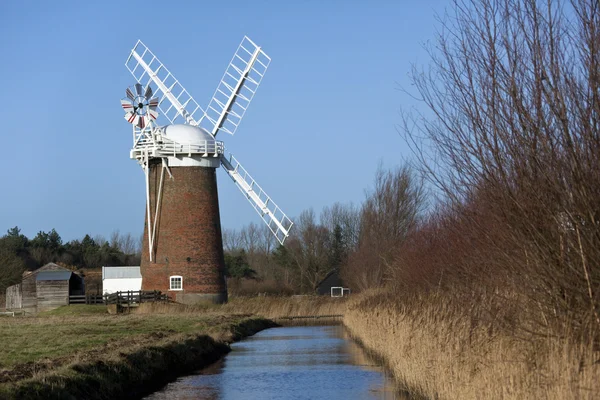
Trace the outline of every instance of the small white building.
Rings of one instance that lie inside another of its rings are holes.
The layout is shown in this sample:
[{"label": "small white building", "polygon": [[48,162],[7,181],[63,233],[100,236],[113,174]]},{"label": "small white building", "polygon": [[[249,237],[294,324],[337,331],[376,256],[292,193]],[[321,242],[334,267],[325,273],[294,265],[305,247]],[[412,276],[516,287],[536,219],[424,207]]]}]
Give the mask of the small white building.
[{"label": "small white building", "polygon": [[116,267],[108,266],[102,266],[102,279],[103,289],[102,291],[103,295],[110,294],[121,291],[140,291],[142,286],[142,277],[139,266],[120,266]]}]

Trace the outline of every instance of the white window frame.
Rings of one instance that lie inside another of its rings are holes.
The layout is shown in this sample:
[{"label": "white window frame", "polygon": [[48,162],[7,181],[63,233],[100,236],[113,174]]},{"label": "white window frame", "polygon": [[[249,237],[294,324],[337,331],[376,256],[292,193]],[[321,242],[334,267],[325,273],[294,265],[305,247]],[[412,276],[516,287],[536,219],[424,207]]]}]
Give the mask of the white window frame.
[{"label": "white window frame", "polygon": [[[169,276],[169,286],[171,291],[182,291],[183,289],[183,277],[179,275]],[[175,279],[179,279],[180,285],[180,287],[178,288],[174,288],[173,285],[173,280]]]},{"label": "white window frame", "polygon": [[[347,297],[351,292],[349,288],[339,287],[331,287],[330,289],[331,293],[331,297]],[[339,290],[338,294],[334,294],[334,289],[337,290]]]}]

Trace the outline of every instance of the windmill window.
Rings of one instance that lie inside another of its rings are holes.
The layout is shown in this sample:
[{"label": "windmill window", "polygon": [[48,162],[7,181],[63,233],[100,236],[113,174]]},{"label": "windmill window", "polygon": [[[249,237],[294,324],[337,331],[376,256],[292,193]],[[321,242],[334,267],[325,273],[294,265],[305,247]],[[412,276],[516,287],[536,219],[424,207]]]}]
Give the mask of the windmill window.
[{"label": "windmill window", "polygon": [[182,276],[171,276],[170,279],[170,290],[183,290],[182,283]]}]

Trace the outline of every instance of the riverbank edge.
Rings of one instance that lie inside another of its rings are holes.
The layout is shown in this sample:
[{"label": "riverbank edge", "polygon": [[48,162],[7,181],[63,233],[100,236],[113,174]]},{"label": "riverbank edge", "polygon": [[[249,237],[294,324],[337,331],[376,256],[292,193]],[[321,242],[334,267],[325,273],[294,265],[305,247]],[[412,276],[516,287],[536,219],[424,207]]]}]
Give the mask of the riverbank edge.
[{"label": "riverbank edge", "polygon": [[221,332],[217,340],[205,333],[185,336],[172,340],[168,339],[149,344],[130,353],[120,353],[115,360],[92,360],[88,362],[78,363],[62,369],[18,382],[0,391],[0,399],[87,399],[91,400],[118,399],[139,399],[163,387],[177,378],[191,373],[217,361],[231,350],[229,344],[253,335],[262,330],[278,326],[275,322],[268,319],[253,317],[231,325],[226,332]]}]

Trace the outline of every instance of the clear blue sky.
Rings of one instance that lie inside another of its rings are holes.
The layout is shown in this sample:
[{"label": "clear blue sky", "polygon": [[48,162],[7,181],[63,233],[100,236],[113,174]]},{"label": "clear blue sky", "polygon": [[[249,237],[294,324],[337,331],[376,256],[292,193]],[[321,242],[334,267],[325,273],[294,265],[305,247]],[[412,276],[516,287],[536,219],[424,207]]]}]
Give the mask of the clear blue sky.
[{"label": "clear blue sky", "polygon": [[[418,104],[398,89],[398,85],[409,86],[407,75],[412,63],[424,64],[429,60],[422,45],[434,37],[436,12],[443,13],[448,1],[228,1],[152,2],[80,1],[36,2],[4,0],[0,2],[0,110],[2,149],[0,212],[0,235],[17,224],[30,239],[40,230],[56,229],[65,241],[83,237],[86,233],[108,235],[115,229],[139,235],[143,231],[145,195],[142,169],[130,158],[131,132],[119,104],[126,87],[135,83],[123,63],[138,38],[143,40],[203,107],[207,104],[229,60],[243,36],[247,35],[272,57],[272,63],[236,135],[219,137],[277,203],[292,218],[311,206],[317,211],[337,201],[360,203],[379,163],[394,167],[411,154],[396,130],[400,108]],[[222,227],[238,228],[261,219],[223,171],[218,171]]]}]

